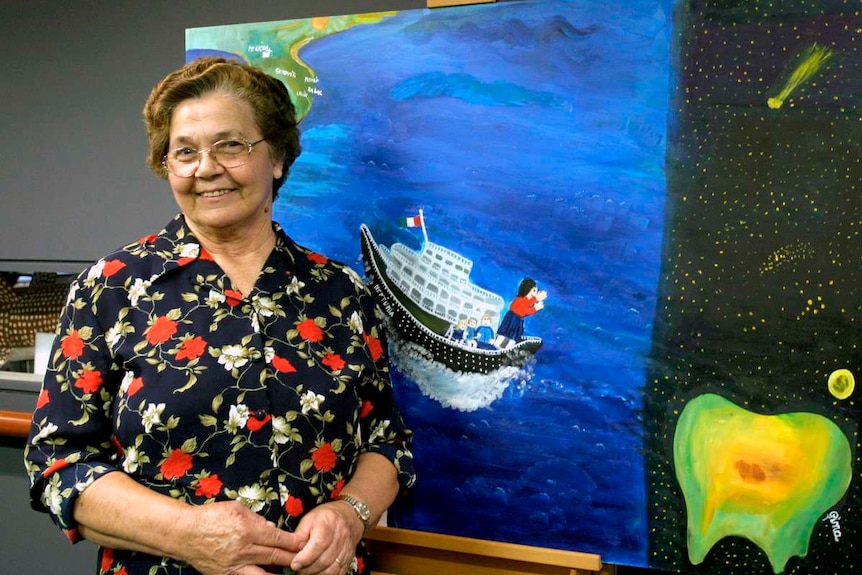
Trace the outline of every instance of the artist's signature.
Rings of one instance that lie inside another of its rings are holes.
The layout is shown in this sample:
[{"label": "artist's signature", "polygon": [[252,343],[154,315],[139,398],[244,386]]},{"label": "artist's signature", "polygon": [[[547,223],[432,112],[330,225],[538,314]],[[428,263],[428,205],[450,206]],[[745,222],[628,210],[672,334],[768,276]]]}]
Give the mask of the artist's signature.
[{"label": "artist's signature", "polygon": [[824,517],[823,521],[828,521],[831,525],[833,537],[835,542],[839,542],[842,535],[840,523],[840,514],[836,511],[831,511]]}]

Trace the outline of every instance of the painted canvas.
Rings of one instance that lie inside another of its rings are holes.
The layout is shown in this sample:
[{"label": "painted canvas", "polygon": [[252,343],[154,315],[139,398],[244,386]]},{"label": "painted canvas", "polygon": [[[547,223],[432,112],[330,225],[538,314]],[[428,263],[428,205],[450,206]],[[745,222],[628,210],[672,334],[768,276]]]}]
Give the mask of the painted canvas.
[{"label": "painted canvas", "polygon": [[856,234],[862,212],[859,194],[860,80],[860,23],[858,2],[789,0],[784,2],[696,1],[681,7],[675,22],[678,49],[674,111],[669,138],[666,234],[652,357],[644,396],[651,564],[710,573],[850,573],[860,569],[859,406],[853,392],[860,369],[860,243]]},{"label": "painted canvas", "polygon": [[419,480],[412,494],[390,510],[389,523],[399,527],[600,554],[606,563],[709,573],[809,573],[858,565],[858,413],[853,394],[859,364],[856,289],[859,216],[855,189],[860,163],[853,159],[858,107],[854,12],[845,2],[785,2],[781,10],[743,1],[677,3],[672,0],[529,0],[441,9],[351,15],[189,29],[186,59],[215,53],[249,62],[281,78],[296,96],[305,148],[275,206],[275,217],[295,239],[364,273],[389,323],[395,390],[405,418],[413,429]]}]

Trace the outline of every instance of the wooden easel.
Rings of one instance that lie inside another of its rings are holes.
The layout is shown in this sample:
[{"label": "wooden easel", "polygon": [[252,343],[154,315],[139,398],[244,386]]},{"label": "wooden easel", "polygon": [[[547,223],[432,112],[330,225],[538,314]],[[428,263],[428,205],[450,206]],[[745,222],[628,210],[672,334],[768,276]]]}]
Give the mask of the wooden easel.
[{"label": "wooden easel", "polygon": [[367,534],[365,540],[373,555],[375,575],[597,575],[616,575],[616,566],[602,564],[600,555],[519,545],[389,527],[376,527]]}]

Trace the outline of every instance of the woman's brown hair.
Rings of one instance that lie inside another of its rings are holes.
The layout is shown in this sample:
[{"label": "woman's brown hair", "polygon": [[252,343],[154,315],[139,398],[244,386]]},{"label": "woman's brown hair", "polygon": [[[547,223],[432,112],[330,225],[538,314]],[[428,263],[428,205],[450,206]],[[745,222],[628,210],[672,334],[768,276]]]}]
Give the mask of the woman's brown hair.
[{"label": "woman's brown hair", "polygon": [[163,163],[163,159],[168,150],[171,120],[174,109],[182,102],[211,93],[216,93],[248,103],[253,110],[254,120],[268,144],[274,159],[283,162],[283,176],[273,180],[273,200],[289,172],[290,167],[301,152],[295,108],[285,85],[277,79],[251,66],[238,61],[217,57],[206,57],[197,59],[169,74],[153,88],[145,104],[143,112],[149,143],[148,166],[160,177],[167,178],[168,173]]}]

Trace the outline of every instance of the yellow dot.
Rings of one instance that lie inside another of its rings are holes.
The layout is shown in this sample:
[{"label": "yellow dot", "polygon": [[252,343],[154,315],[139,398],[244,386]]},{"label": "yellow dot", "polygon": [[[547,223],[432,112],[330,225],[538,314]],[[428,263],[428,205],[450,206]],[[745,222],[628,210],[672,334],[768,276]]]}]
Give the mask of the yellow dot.
[{"label": "yellow dot", "polygon": [[855,379],[852,373],[846,369],[839,369],[832,372],[829,377],[828,382],[828,387],[831,394],[838,399],[841,400],[848,398],[853,393],[855,386]]}]

